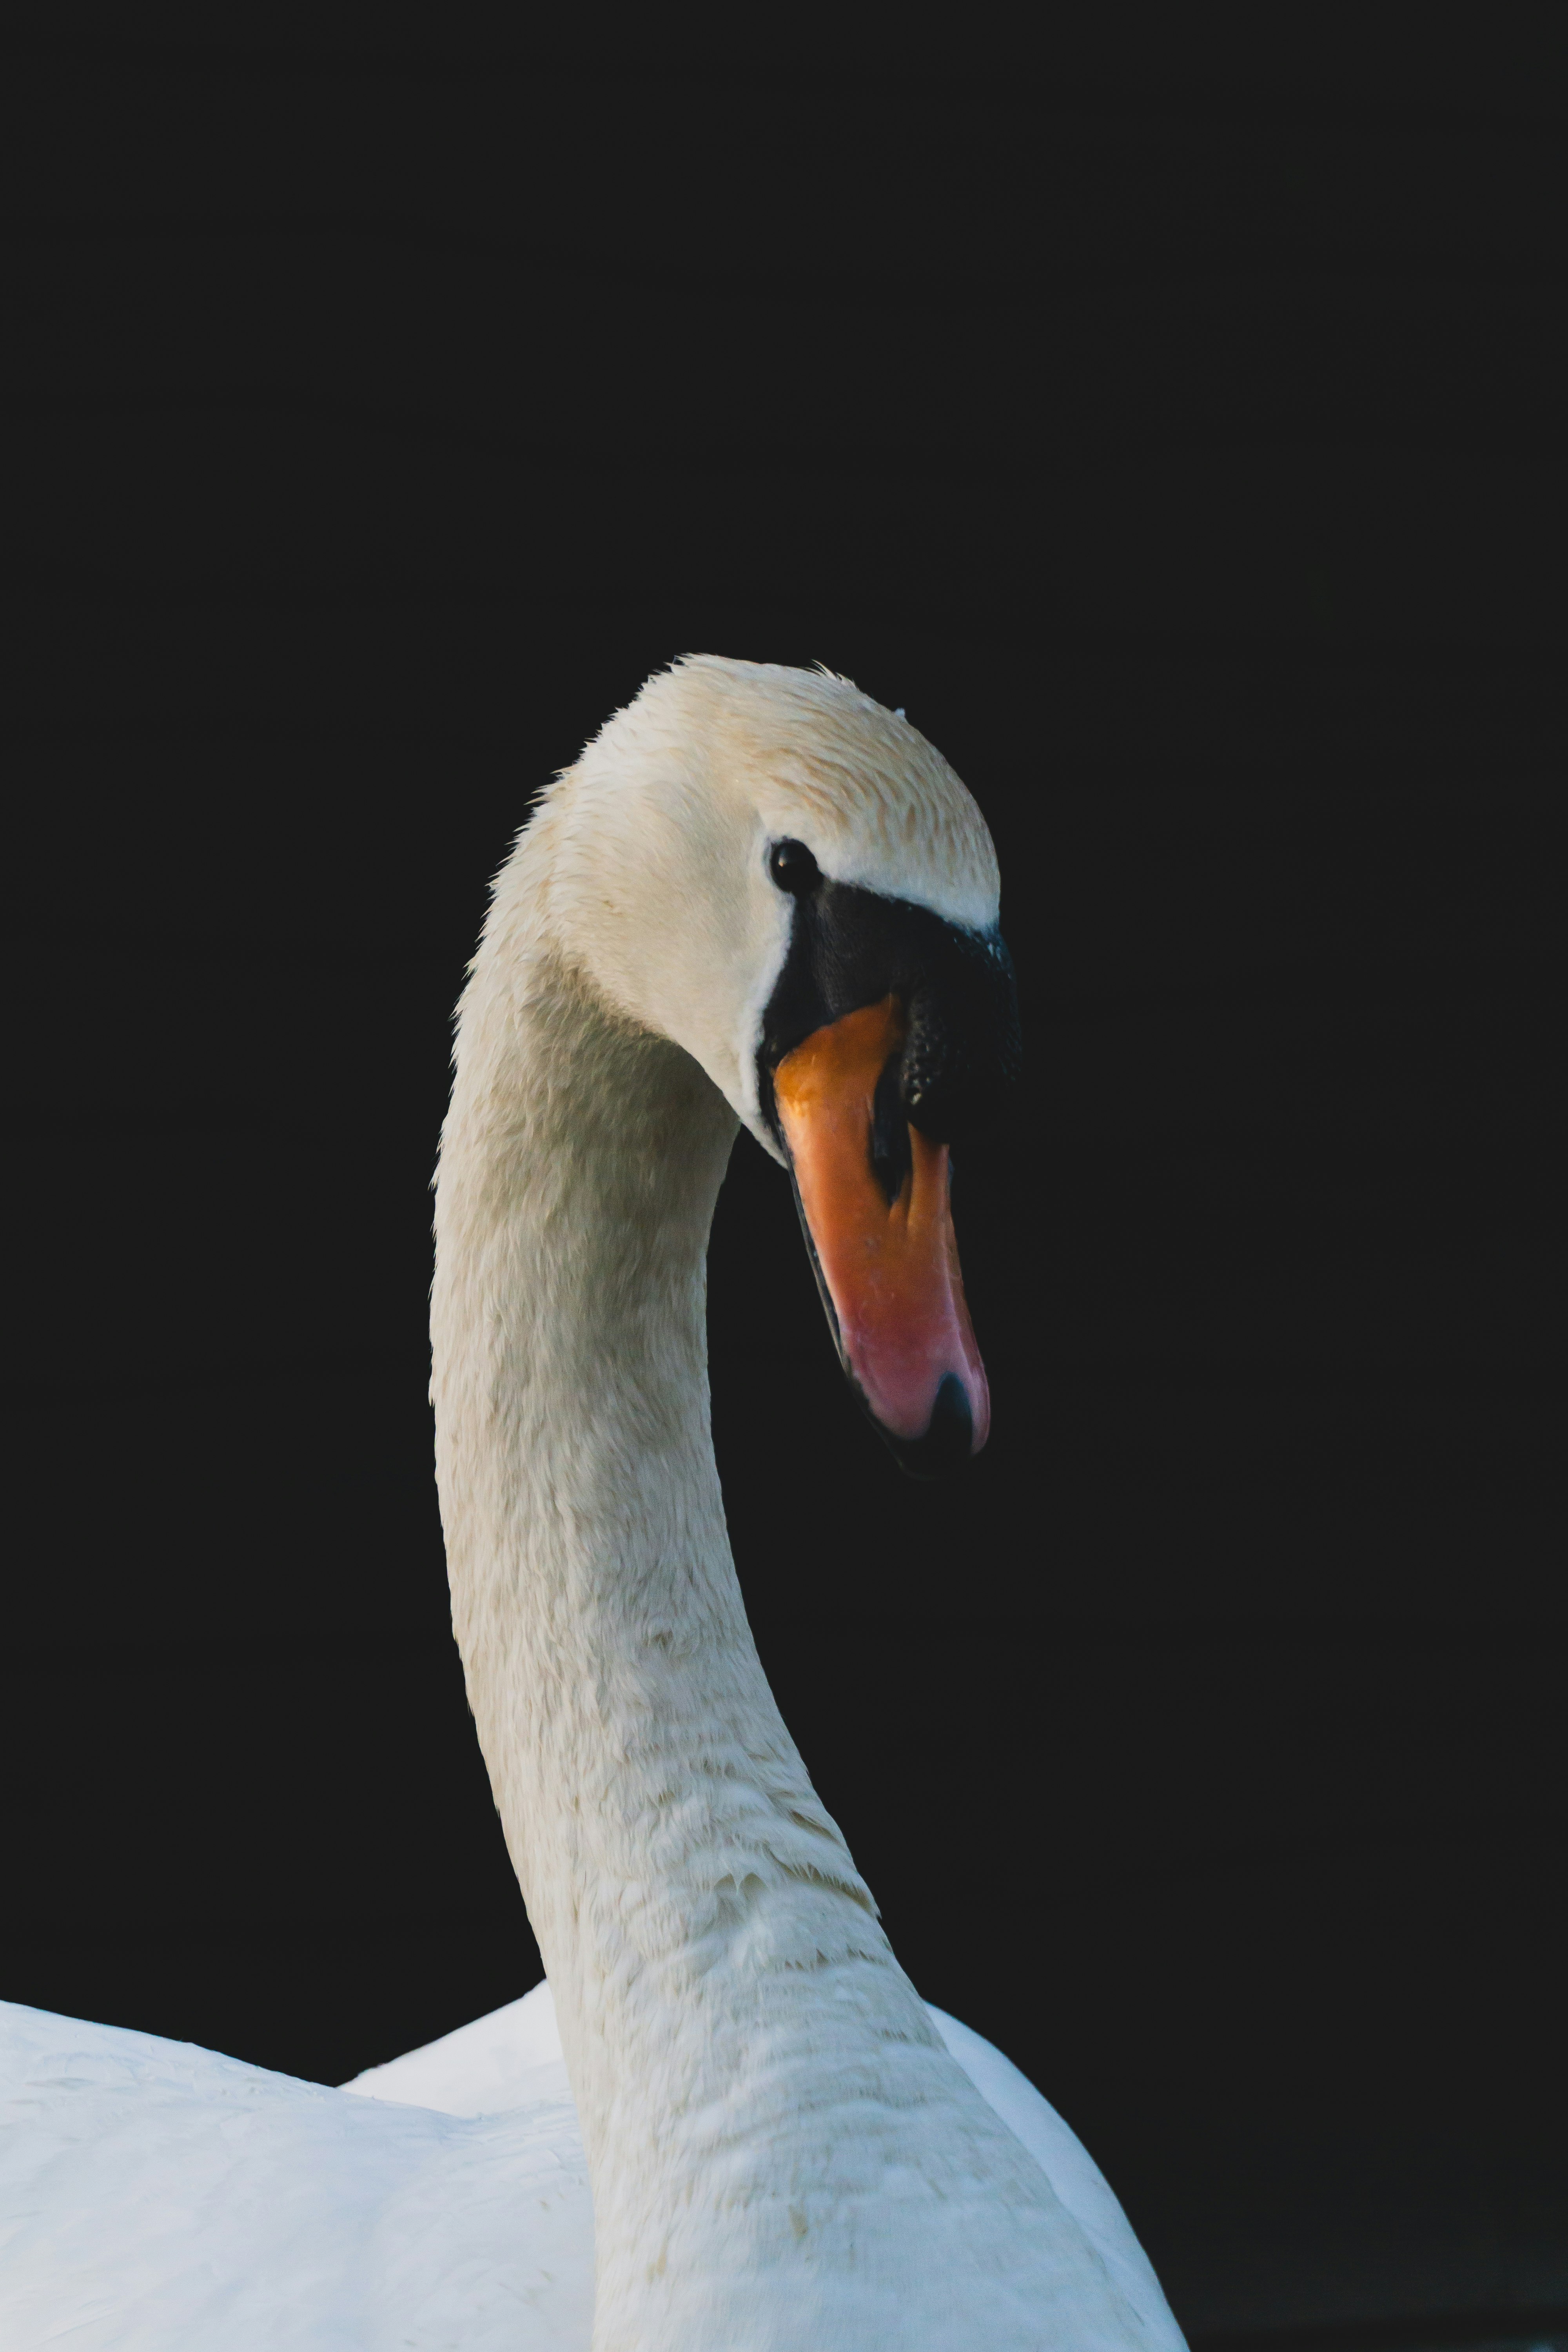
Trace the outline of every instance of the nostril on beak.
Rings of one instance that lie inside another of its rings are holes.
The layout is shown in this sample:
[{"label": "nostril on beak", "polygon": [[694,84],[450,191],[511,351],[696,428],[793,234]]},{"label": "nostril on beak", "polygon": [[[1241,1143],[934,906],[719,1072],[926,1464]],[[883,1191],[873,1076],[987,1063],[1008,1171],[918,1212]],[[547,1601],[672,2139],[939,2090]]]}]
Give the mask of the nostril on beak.
[{"label": "nostril on beak", "polygon": [[885,1065],[873,1096],[870,1150],[872,1170],[890,1208],[913,1170],[907,1114],[900,1094],[901,1055],[894,1054]]}]

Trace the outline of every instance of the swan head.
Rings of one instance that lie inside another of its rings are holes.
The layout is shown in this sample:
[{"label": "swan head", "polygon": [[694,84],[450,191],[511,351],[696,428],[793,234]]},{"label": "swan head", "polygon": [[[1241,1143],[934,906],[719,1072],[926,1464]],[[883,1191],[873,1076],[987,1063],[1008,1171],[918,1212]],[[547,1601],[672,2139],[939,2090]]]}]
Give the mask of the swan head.
[{"label": "swan head", "polygon": [[949,1149],[1003,1116],[1019,1079],[1019,1031],[1012,967],[999,932],[999,871],[990,835],[973,799],[940,753],[902,716],[826,673],[700,656],[652,678],[553,787],[535,823],[550,835],[552,929],[611,1004],[690,1053],[765,1150],[790,1170],[813,1265],[842,1363],[868,1414],[907,1469],[930,1476],[961,1466],[985,1444],[990,1417],[987,1382],[963,1298],[949,1203]]}]

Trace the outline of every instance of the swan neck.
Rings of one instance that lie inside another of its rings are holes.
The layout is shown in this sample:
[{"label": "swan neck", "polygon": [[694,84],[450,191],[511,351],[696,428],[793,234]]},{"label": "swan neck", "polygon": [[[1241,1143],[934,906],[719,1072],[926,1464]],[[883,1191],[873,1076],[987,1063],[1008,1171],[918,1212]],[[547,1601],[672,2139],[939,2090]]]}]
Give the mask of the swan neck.
[{"label": "swan neck", "polygon": [[455,1631],[500,1815],[552,1985],[592,2180],[595,2242],[595,2352],[715,2352],[736,2344],[826,2347],[897,2340],[913,2314],[924,2352],[986,2343],[1021,2352],[1039,2336],[1015,2292],[1019,2244],[1051,2196],[1042,2174],[953,2063],[890,1950],[839,1831],[820,1804],[764,1679],[734,1578],[709,1428],[704,1266],[710,1216],[736,1128],[723,1097],[685,1053],[613,1013],[555,942],[526,837],[489,924],[463,1002],[437,1193],[432,1391]]},{"label": "swan neck", "polygon": [[763,1677],[735,1579],[710,1433],[705,1330],[705,1253],[713,1206],[736,1129],[730,1108],[688,1055],[608,1013],[561,958],[542,948],[509,971],[482,953],[461,1011],[454,1092],[438,1173],[433,1329],[438,1471],[458,1644],[499,1810],[552,1983],[599,2200],[601,2166],[668,2124],[667,2070],[676,2045],[689,2084],[736,2079],[738,2019],[754,2015],[759,1979],[830,1959],[869,1968],[911,2004],[839,1832],[820,1805]]}]

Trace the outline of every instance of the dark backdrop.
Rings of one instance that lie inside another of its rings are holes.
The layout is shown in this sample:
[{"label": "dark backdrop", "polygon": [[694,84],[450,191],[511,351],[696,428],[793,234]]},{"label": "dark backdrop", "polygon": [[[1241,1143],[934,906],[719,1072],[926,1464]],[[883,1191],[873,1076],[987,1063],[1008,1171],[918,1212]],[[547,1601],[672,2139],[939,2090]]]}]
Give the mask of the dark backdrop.
[{"label": "dark backdrop", "polygon": [[958,1171],[960,1232],[998,1405],[991,1454],[961,1492],[907,1487],[853,1412],[832,1362],[782,1179],[742,1140],[719,1214],[711,1276],[716,1436],[742,1580],[779,1697],[921,1988],[1005,2046],[1100,2158],[1195,2332],[1336,2322],[1542,2333],[1568,2305],[1563,2056],[1563,1097],[1559,1031],[1568,101],[1542,12],[1271,12],[1268,58],[1193,16],[1088,20],[1023,52],[959,25],[878,44],[781,18],[742,48],[601,31],[568,52],[448,17],[352,37],[321,16],[142,13],[134,41],[58,5],[6,49],[9,759],[8,1225],[14,1299],[4,1716],[4,1992],[334,2081],[517,1995],[537,1975],[450,1647],[425,1399],[428,1192],[453,1003],[493,872],[533,790],[652,669],[687,647],[832,666],[910,713],[971,782],[997,835],[1031,1054],[1027,1116]]}]

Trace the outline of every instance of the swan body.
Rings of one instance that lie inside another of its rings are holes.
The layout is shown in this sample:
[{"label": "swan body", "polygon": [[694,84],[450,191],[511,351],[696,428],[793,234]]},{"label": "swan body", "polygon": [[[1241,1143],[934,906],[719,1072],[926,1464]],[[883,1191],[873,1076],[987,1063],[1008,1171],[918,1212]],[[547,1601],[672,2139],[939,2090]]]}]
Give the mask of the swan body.
[{"label": "swan body", "polygon": [[[64,2341],[88,2352],[589,2352],[593,2309],[593,2212],[587,2172],[548,1988],[333,2091],[179,2043],[0,2003],[0,2338],[8,2352],[37,2352]],[[965,2070],[1029,2147],[1145,2316],[1152,2347],[1176,2344],[1157,2285],[1121,2210],[1086,2152],[1032,2086],[980,2037],[932,2010],[931,2017]]]},{"label": "swan body", "polygon": [[[539,1995],[334,2094],[147,2038],[11,2011],[35,2158],[23,2260],[113,2266],[81,2216],[146,2207],[118,2287],[106,2277],[79,2319],[82,2345],[592,2345],[592,2352],[1166,2352],[1181,2336],[1119,2207],[1071,2134],[997,2053],[924,2006],[897,1963],[841,1832],[819,1801],[763,1677],[734,1575],[709,1432],[704,1283],[710,1214],[739,1124],[791,1169],[835,1337],[863,1402],[906,1461],[950,1465],[984,1442],[989,1409],[950,1242],[945,1141],[1012,1065],[994,853],[974,803],[919,732],[836,677],[699,658],[653,680],[546,795],[502,871],[461,1005],[437,1192],[432,1394],[456,1639],[500,1814],[549,1974],[552,2023]],[[206,2316],[158,2330],[155,2272],[181,2263]],[[1002,1907],[939,1853],[931,1875],[971,1906],[977,1936],[1005,1932]],[[778,1502],[810,1530],[811,1465],[784,1459]]]}]

